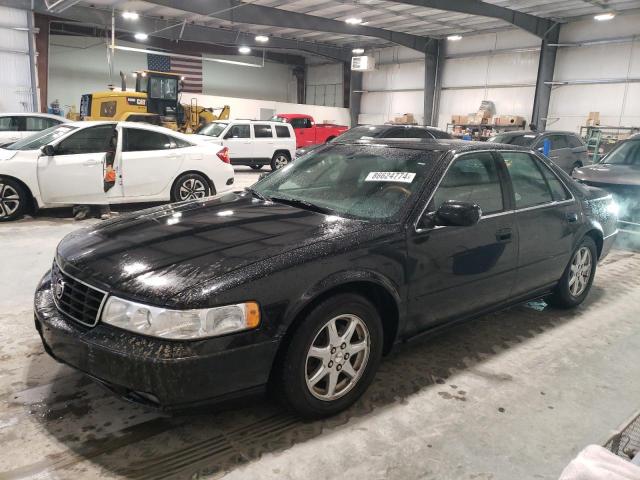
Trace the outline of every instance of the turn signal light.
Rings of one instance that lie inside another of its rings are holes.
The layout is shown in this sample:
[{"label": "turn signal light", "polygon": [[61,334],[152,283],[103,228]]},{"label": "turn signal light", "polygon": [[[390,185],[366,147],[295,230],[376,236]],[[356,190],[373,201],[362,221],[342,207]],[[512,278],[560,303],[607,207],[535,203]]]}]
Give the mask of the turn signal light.
[{"label": "turn signal light", "polygon": [[218,158],[221,160],[225,163],[230,164],[229,150],[228,147],[225,147],[217,153]]},{"label": "turn signal light", "polygon": [[258,304],[255,302],[245,302],[245,319],[246,327],[250,329],[255,328],[260,324],[260,310]]}]

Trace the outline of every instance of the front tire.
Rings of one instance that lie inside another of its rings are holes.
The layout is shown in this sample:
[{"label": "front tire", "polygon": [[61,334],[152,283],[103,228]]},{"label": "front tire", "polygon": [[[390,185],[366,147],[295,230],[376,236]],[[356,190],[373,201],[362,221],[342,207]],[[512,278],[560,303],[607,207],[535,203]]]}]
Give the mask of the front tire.
[{"label": "front tire", "polygon": [[0,221],[10,221],[22,218],[27,209],[28,198],[28,194],[24,187],[16,181],[9,179],[0,177]]},{"label": "front tire", "polygon": [[195,173],[188,173],[180,176],[175,182],[172,188],[171,195],[171,199],[173,202],[201,199],[211,195],[213,193],[210,185],[207,179],[203,175]]},{"label": "front tire", "polygon": [[351,406],[366,390],[373,380],[381,359],[383,347],[383,331],[380,317],[374,306],[361,296],[352,294],[341,294],[330,298],[317,305],[295,330],[278,367],[276,387],[285,403],[300,415],[307,418],[317,418],[335,414]]},{"label": "front tire", "polygon": [[548,300],[551,305],[560,308],[573,308],[581,304],[586,298],[591,288],[595,276],[597,260],[597,248],[595,242],[590,236],[585,236],[574,252],[570,261],[565,270],[553,294]]},{"label": "front tire", "polygon": [[274,171],[284,167],[290,163],[291,159],[290,155],[285,152],[276,152],[273,157],[271,161],[271,167],[272,171]]}]

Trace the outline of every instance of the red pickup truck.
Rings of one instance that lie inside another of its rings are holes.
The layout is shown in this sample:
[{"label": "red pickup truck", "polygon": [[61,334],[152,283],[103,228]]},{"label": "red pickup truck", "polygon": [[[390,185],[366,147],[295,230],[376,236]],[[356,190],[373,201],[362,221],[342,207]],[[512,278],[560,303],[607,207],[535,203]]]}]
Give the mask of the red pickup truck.
[{"label": "red pickup truck", "polygon": [[296,137],[296,148],[312,145],[323,144],[339,135],[348,129],[348,126],[329,124],[316,124],[312,116],[301,114],[278,114],[271,120],[284,122],[292,124]]}]

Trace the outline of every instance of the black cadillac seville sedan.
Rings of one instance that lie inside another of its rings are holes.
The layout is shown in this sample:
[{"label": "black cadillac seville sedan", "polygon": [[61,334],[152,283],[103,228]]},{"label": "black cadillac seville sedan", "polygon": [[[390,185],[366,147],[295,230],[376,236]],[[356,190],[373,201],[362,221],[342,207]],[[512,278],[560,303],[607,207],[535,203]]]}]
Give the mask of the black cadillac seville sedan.
[{"label": "black cadillac seville sedan", "polygon": [[298,413],[311,417],[333,414],[351,405],[371,384],[382,357],[396,343],[452,323],[544,295],[555,306],[567,308],[580,304],[589,293],[598,261],[607,254],[616,233],[615,206],[607,192],[575,183],[564,172],[536,153],[516,147],[441,140],[422,143],[348,144],[328,145],[259,181],[252,189],[136,212],[68,235],[59,243],[52,269],[42,278],[35,296],[35,322],[48,354],[91,376],[123,396],[165,409],[175,409],[259,392],[269,385]]}]

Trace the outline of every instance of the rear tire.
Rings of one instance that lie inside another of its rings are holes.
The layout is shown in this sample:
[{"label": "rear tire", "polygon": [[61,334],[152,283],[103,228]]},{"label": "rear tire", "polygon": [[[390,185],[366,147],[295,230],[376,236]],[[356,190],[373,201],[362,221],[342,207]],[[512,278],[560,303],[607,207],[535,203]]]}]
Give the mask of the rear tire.
[{"label": "rear tire", "polygon": [[188,173],[182,175],[175,181],[171,191],[171,200],[172,202],[202,199],[215,193],[210,185],[208,180],[202,175],[197,173]]},{"label": "rear tire", "polygon": [[276,152],[273,157],[271,161],[271,169],[274,171],[284,167],[289,163],[290,163],[291,159],[290,155],[286,152]]},{"label": "rear tire", "polygon": [[27,210],[29,201],[29,195],[27,190],[19,183],[11,179],[0,177],[0,221],[10,221],[19,219],[23,217]]},{"label": "rear tire", "polygon": [[282,400],[292,409],[302,416],[308,418],[317,418],[335,414],[351,406],[366,390],[374,378],[381,359],[383,347],[383,330],[379,314],[373,305],[361,296],[353,294],[339,294],[318,304],[295,329],[275,371],[275,388]]},{"label": "rear tire", "polygon": [[564,272],[553,294],[547,300],[549,304],[555,307],[567,309],[576,307],[584,301],[589,293],[596,273],[597,255],[597,248],[593,239],[589,236],[585,236],[572,254],[571,259]]},{"label": "rear tire", "polygon": [[251,168],[254,170],[258,170],[262,169],[263,165],[250,165],[250,169]]}]

